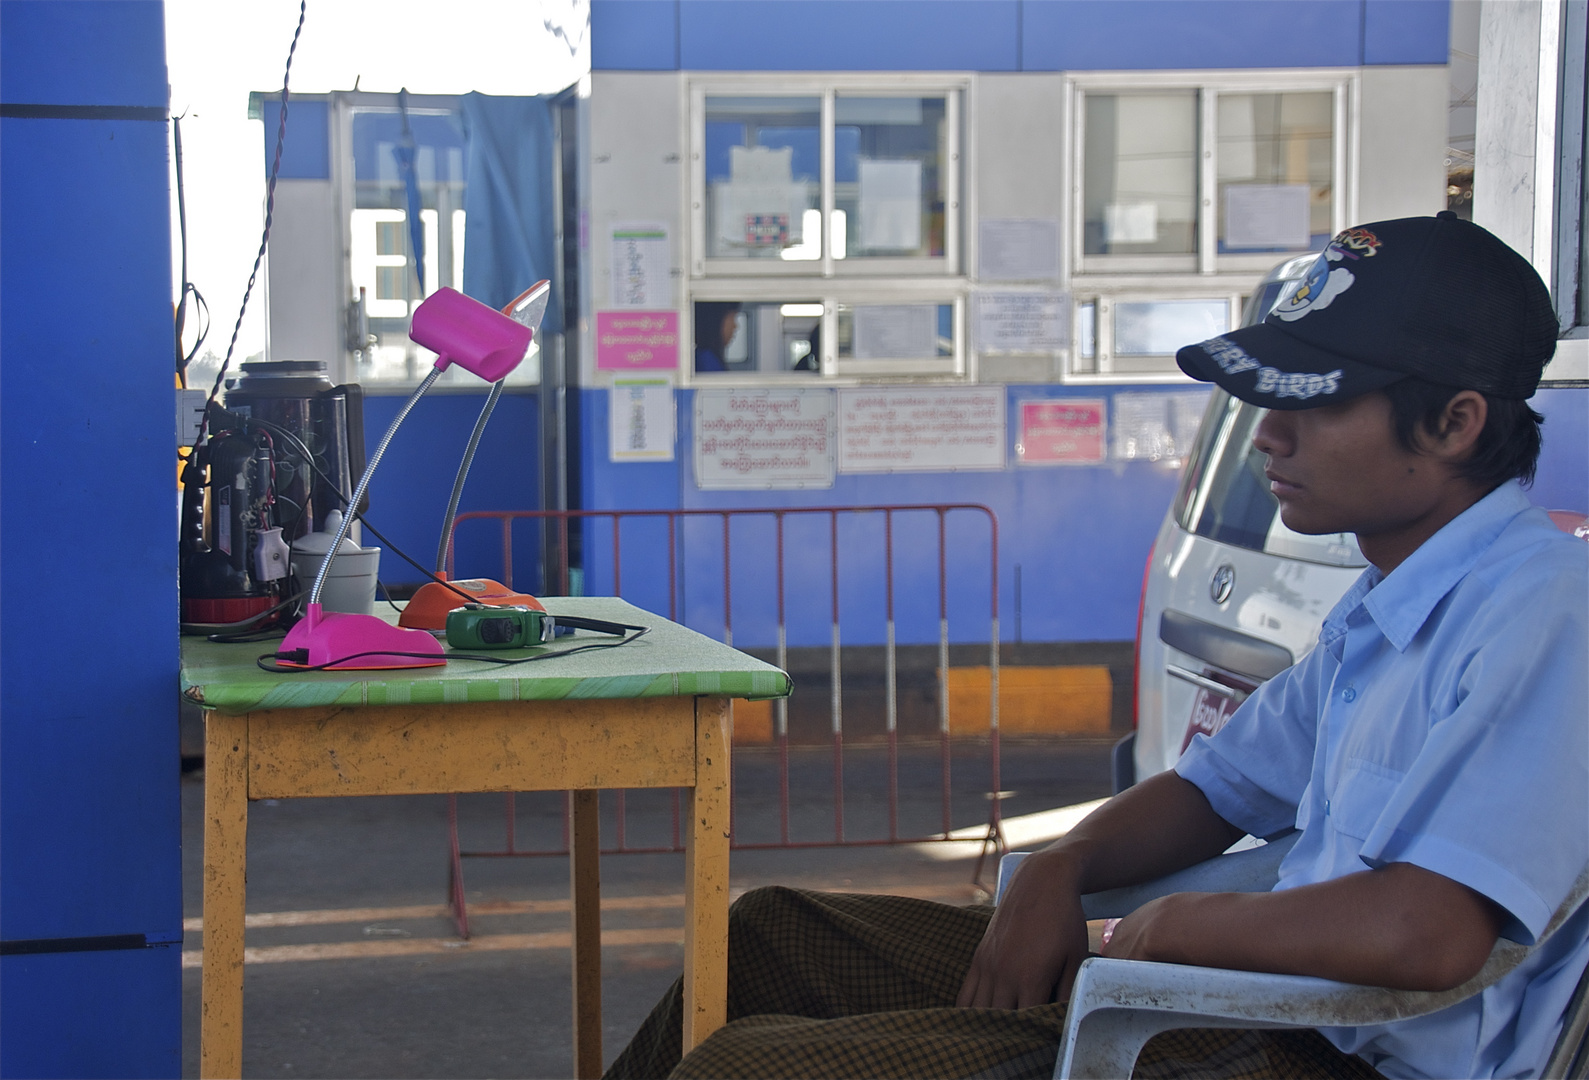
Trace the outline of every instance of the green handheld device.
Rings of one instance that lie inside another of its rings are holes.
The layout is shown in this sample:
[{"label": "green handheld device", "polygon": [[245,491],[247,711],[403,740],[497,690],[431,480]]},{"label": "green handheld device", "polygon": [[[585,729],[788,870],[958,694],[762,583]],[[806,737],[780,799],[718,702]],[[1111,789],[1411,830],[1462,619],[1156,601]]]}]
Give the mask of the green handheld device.
[{"label": "green handheld device", "polygon": [[448,645],[455,649],[504,649],[529,647],[549,643],[558,632],[584,629],[623,637],[629,630],[643,632],[648,628],[593,619],[553,615],[524,606],[500,606],[480,604],[467,604],[449,611],[446,620],[446,637]]}]

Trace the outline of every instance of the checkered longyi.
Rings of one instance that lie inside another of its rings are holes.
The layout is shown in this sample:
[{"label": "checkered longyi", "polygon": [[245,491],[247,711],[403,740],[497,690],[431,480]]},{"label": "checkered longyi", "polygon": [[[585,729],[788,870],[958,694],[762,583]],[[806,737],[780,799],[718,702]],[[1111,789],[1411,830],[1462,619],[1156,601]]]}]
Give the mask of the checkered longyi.
[{"label": "checkered longyi", "polygon": [[[993,909],[951,906],[903,897],[817,893],[774,887],[751,891],[735,903],[730,913],[728,1022],[681,1061],[682,987],[677,981],[612,1065],[606,1080],[641,1078],[975,1077],[996,1080],[1051,1077],[1066,1014],[1062,1003],[1021,1010],[957,1009],[952,1004]],[[1194,1030],[1165,1032],[1147,1043],[1133,1074],[1139,1080],[1179,1077],[1374,1080],[1381,1075],[1360,1059],[1342,1054],[1314,1031]]]}]

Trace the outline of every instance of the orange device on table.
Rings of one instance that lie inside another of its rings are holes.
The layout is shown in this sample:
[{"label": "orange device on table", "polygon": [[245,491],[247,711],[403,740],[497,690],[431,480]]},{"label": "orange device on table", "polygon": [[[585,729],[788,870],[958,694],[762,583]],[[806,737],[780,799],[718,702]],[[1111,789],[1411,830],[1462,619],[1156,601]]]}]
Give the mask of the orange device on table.
[{"label": "orange device on table", "polygon": [[448,612],[469,603],[497,606],[525,606],[537,611],[546,611],[540,601],[530,594],[516,593],[496,580],[475,578],[449,581],[445,584],[430,582],[419,588],[399,616],[399,626],[432,630],[445,630]]}]

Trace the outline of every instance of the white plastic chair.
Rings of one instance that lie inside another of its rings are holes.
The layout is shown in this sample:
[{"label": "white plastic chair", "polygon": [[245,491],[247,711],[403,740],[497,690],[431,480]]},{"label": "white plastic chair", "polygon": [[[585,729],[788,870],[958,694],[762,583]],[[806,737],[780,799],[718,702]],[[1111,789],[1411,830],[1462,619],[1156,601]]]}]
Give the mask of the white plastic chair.
[{"label": "white plastic chair", "polygon": [[[1156,1033],[1177,1028],[1305,1028],[1376,1025],[1433,1013],[1473,995],[1514,969],[1531,950],[1502,938],[1479,973],[1463,985],[1445,992],[1410,992],[1341,983],[1324,979],[1095,957],[1083,961],[1076,978],[1054,1075],[1057,1080],[1128,1077],[1144,1044]],[[1279,863],[1298,835],[1293,833],[1256,849],[1223,855],[1150,883],[1083,896],[1083,912],[1088,919],[1120,918],[1152,898],[1180,891],[1268,891],[1277,880]],[[1544,1077],[1583,1080],[1589,1067],[1584,1038],[1589,1027],[1588,971],[1580,980]],[[1579,909],[1589,891],[1589,871],[1587,867],[1536,943],[1543,942]],[[1027,853],[1011,853],[1000,862],[997,896],[1001,897],[1018,861]]]}]

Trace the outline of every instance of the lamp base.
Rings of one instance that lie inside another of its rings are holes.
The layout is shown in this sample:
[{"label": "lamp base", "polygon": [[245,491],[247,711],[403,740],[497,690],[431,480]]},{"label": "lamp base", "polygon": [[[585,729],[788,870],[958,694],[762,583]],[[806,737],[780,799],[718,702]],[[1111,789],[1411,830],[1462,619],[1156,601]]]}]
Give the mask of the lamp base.
[{"label": "lamp base", "polygon": [[[373,615],[322,612],[320,603],[308,605],[304,618],[288,632],[278,652],[277,663],[283,668],[322,668],[330,670],[378,670],[440,666],[446,663],[443,647],[431,634],[423,630],[394,627]],[[295,654],[304,659],[284,659],[281,654]]]},{"label": "lamp base", "polygon": [[532,595],[515,592],[501,583],[491,579],[471,578],[448,582],[453,588],[432,581],[419,588],[405,606],[398,619],[398,626],[431,630],[445,630],[447,613],[472,601],[459,595],[460,591],[468,595],[475,603],[497,606],[525,606],[537,611],[545,611],[540,601]]}]

